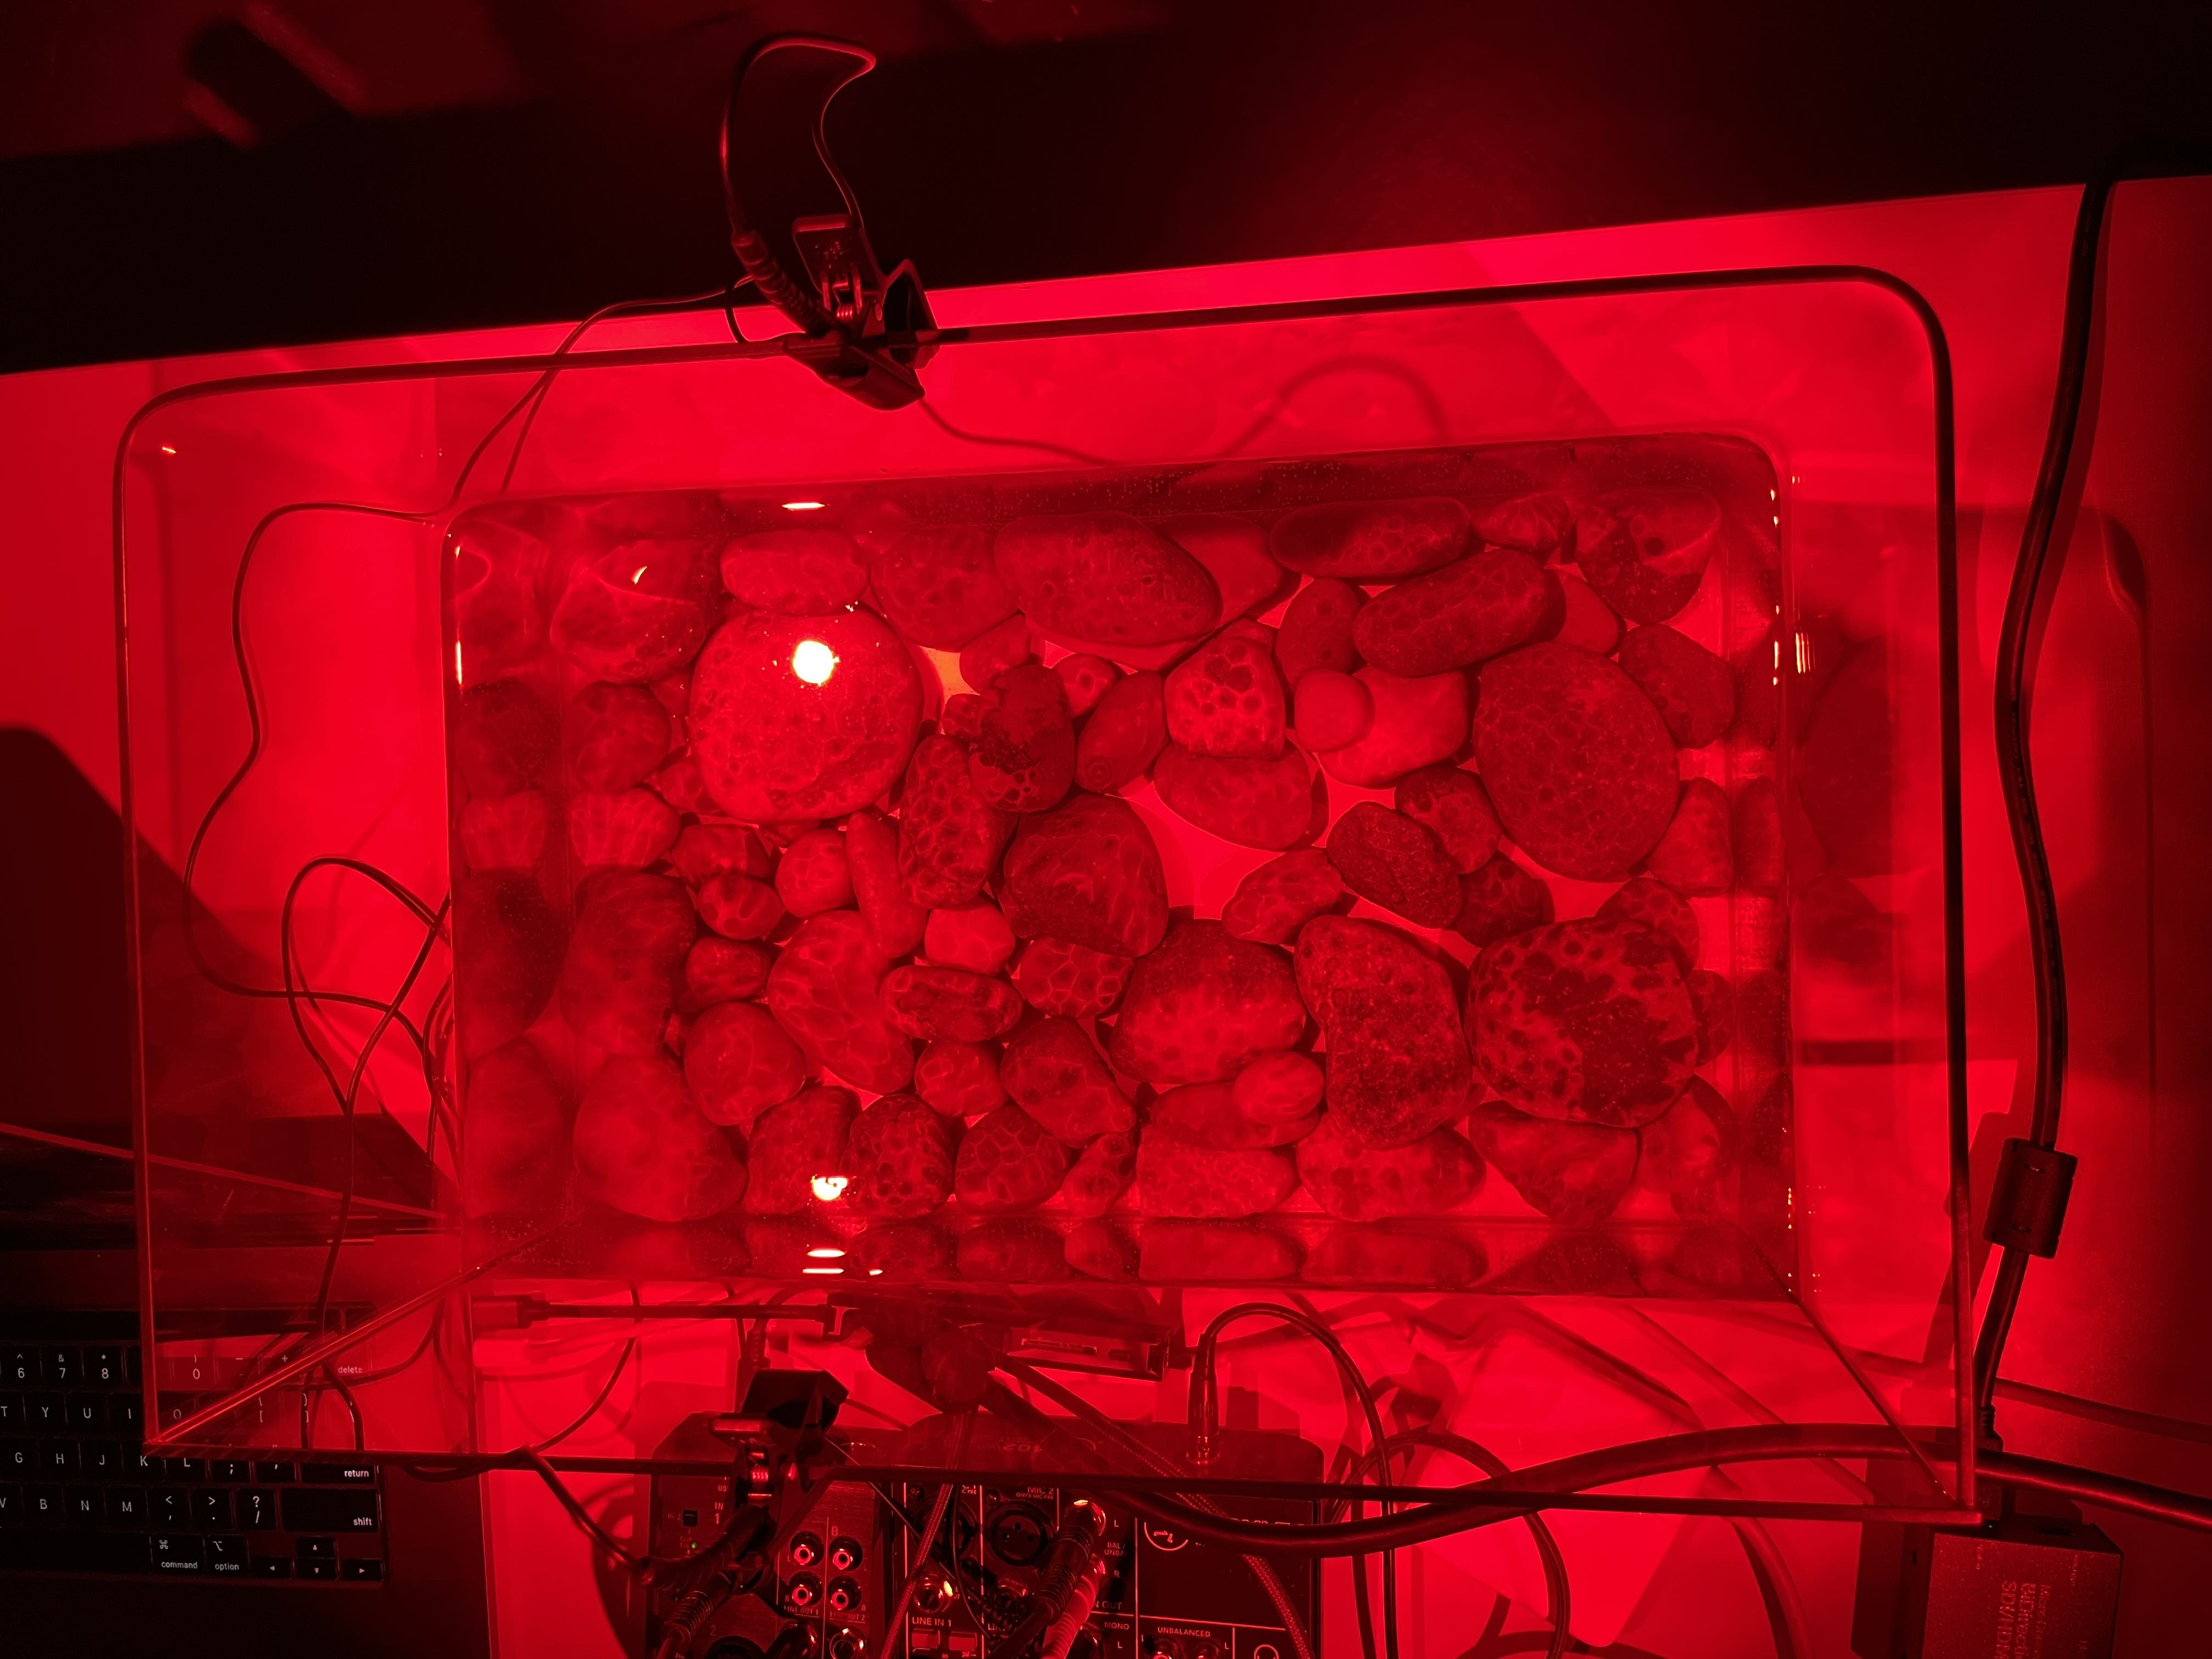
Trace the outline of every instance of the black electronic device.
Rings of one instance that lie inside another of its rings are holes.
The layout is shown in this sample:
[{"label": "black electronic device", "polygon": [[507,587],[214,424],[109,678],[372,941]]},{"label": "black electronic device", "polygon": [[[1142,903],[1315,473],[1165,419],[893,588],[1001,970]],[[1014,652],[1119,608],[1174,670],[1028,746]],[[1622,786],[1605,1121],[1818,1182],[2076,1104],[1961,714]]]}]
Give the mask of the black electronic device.
[{"label": "black electronic device", "polygon": [[2063,1516],[2014,1514],[1973,1529],[1868,1526],[1853,1633],[1853,1650],[1866,1659],[1974,1659],[1990,1654],[2065,1654],[2070,1659],[2110,1659],[2116,1636],[2122,1559],[2111,1540],[2096,1527]]},{"label": "black electronic device", "polygon": [[[1101,1659],[1287,1659],[1295,1650],[1279,1612],[1244,1559],[1116,1509],[1109,1495],[1097,1504],[1105,1519],[1104,1571],[1088,1622]],[[1024,1486],[963,1486],[947,1519],[962,1569],[924,1579],[907,1621],[908,1650],[918,1659],[994,1659],[1037,1581],[1046,1547],[1071,1498],[1062,1488]],[[1231,1507],[1247,1518],[1315,1520],[1311,1504],[1251,1501]],[[1285,1577],[1291,1600],[1308,1629],[1313,1626],[1317,1589],[1311,1570]],[[905,1535],[901,1563],[911,1571],[913,1540]],[[904,1495],[910,1506],[920,1504],[925,1494],[909,1487]]]},{"label": "black electronic device", "polygon": [[[1852,1650],[1864,1659],[1978,1659],[1982,1655],[2063,1654],[2069,1659],[2110,1659],[2116,1640],[2123,1557],[2109,1538],[2069,1504],[2045,1492],[1999,1490],[2000,1510],[1981,1526],[1966,1528],[1870,1522],[1863,1528],[1851,1635]],[[1899,1464],[1875,1464],[1869,1471],[1869,1485],[1887,1499],[1911,1494],[1917,1472]]]},{"label": "black electronic device", "polygon": [[[264,1449],[233,1462],[146,1454],[139,1419],[144,1408],[125,1051],[130,994],[123,954],[123,830],[114,811],[52,744],[34,733],[0,731],[0,1021],[13,1084],[0,1132],[0,1632],[7,1652],[196,1659],[250,1651],[351,1659],[416,1647],[434,1630],[441,1654],[484,1655],[491,1650],[477,1482],[416,1482],[356,1460]],[[196,1410],[219,1378],[197,1375],[187,1343],[155,1370],[165,1413]],[[181,903],[177,875],[142,846],[141,888]],[[266,1306],[207,1316],[239,1330],[274,1333],[287,1316]],[[289,1156],[313,1126],[267,1118],[263,1157]],[[362,1189],[384,1191],[386,1142],[364,1127]],[[265,1241],[242,1243],[235,1283],[271,1271]],[[325,1134],[307,1149],[333,1171],[343,1146]],[[179,1153],[228,1159],[234,1149],[213,1136]],[[416,1180],[420,1150],[392,1178]]]},{"label": "black electronic device", "polygon": [[388,1571],[380,1471],[366,1462],[167,1457],[143,1449],[140,1346],[112,1336],[88,1344],[58,1340],[28,1326],[0,1329],[0,1568],[357,1583],[381,1583]]},{"label": "black electronic device", "polygon": [[[890,1649],[923,1659],[1012,1659],[1012,1646],[1053,1570],[1053,1547],[1073,1505],[1095,1503],[1091,1495],[1011,1475],[1001,1484],[963,1484],[950,1499],[926,1567],[917,1550],[938,1492],[910,1484],[885,1493],[861,1483],[833,1482],[769,1563],[700,1621],[684,1651],[696,1659],[753,1659],[795,1625],[805,1626],[819,1656],[860,1659],[909,1574],[916,1580],[908,1612]],[[1085,1625],[1099,1659],[1289,1659],[1297,1648],[1267,1589],[1244,1559],[1139,1518],[1102,1492],[1094,1505],[1104,1525],[1096,1553],[1102,1565]],[[728,1531],[738,1505],[769,1498],[747,1488],[754,1448],[732,1417],[702,1414],[689,1419],[659,1449],[662,1462],[726,1465],[722,1472],[656,1474],[651,1497],[652,1550],[657,1557],[686,1557],[710,1549]],[[1319,1452],[1295,1435],[1233,1431],[1223,1435],[1224,1466],[1319,1476]],[[1316,1520],[1314,1504],[1297,1500],[1234,1499],[1223,1507],[1250,1519]],[[1317,1613],[1317,1573],[1283,1569],[1281,1584],[1302,1625],[1312,1631]],[[645,1655],[654,1655],[678,1597],[656,1589],[647,1620]],[[866,1464],[878,1449],[866,1432],[838,1436],[846,1455]],[[1167,1450],[1183,1426],[1139,1425],[1130,1432]],[[982,1435],[963,1462],[995,1462],[1008,1448]]]}]

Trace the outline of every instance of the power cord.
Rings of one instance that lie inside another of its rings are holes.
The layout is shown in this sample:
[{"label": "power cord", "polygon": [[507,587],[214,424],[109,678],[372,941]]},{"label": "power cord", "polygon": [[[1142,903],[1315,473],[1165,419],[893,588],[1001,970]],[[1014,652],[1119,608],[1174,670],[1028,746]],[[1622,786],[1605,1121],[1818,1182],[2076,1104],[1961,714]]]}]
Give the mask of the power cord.
[{"label": "power cord", "polygon": [[[1710,1430],[1634,1443],[1517,1470],[1510,1482],[1477,1481],[1383,1519],[1318,1523],[1241,1522],[1216,1517],[1181,1502],[1131,1491],[1116,1499],[1151,1519],[1227,1549],[1325,1557],[1404,1547],[1538,1512],[1547,1506],[1520,1497],[1491,1508],[1475,1508],[1486,1484],[1567,1496],[1655,1475],[1741,1462],[1825,1457],[1907,1459],[1915,1454],[1887,1427],[1842,1423]],[[2197,1530],[2212,1531],[2212,1499],[2067,1465],[1993,1451],[1986,1455],[1991,1478]],[[1826,1506],[1806,1505],[1805,1519],[1834,1519]],[[1792,1506],[1766,1504],[1760,1512],[1772,1514]]]},{"label": "power cord", "polygon": [[[1552,1531],[1540,1515],[1531,1514],[1524,1517],[1540,1559],[1546,1580],[1547,1597],[1547,1620],[1553,1627],[1546,1659],[1562,1659],[1571,1645],[1571,1589],[1564,1555]],[[1433,1429],[1408,1429],[1390,1435],[1382,1444],[1386,1455],[1402,1449],[1425,1449],[1445,1453],[1480,1468],[1486,1475],[1502,1480],[1512,1473],[1505,1464],[1486,1448],[1465,1436]],[[1376,1462],[1371,1454],[1361,1463],[1361,1472]],[[1344,1507],[1345,1499],[1332,1506],[1331,1518]]]},{"label": "power cord", "polygon": [[2139,148],[2086,183],[2078,208],[2069,257],[2057,370],[2046,438],[2008,596],[1996,665],[1995,714],[1999,780],[2024,894],[2037,1013],[2037,1036],[2029,1133],[2007,1143],[1984,1232],[2002,1251],[1973,1354],[1976,1419],[1984,1434],[1993,1434],[1999,1369],[2031,1256],[2054,1254],[2074,1172],[2075,1159],[2056,1149],[2069,1050],[2069,1026],[2057,902],[2034,787],[2030,725],[2035,673],[2041,638],[2056,592],[2057,565],[2051,557],[2071,488],[2087,469],[2095,434],[2082,423],[2098,306],[2097,272],[2112,191],[2119,182],[2202,169],[2209,160],[2204,150],[2172,154]]},{"label": "power cord", "polygon": [[[201,949],[195,926],[198,866],[212,826],[262,757],[266,732],[246,637],[245,600],[255,554],[275,524],[295,514],[325,511],[420,524],[453,508],[494,441],[520,414],[525,417],[502,477],[500,494],[509,489],[532,427],[567,358],[590,327],[618,314],[643,314],[695,309],[711,302],[725,305],[740,283],[679,299],[617,302],[593,312],[569,330],[531,388],[487,430],[465,459],[443,504],[423,512],[409,512],[355,502],[320,501],[287,504],[263,516],[244,545],[233,585],[229,621],[233,653],[250,726],[246,754],[202,814],[188,845],[182,878],[183,938],[188,956],[199,976],[231,996],[284,1001],[296,1035],[331,1088],[347,1129],[345,1166],[337,1213],[308,1327],[311,1339],[325,1334],[336,1271],[356,1195],[357,1139],[352,1127],[368,1063],[386,1031],[397,1027],[408,1038],[421,1061],[428,1103],[426,1150],[434,1160],[434,1135],[443,1102],[442,1045],[406,1016],[403,1006],[419,979],[450,913],[450,896],[434,908],[393,877],[366,860],[329,854],[307,861],[289,884],[279,921],[280,988],[250,986],[216,969]],[[321,868],[334,868],[368,879],[399,902],[425,928],[424,941],[396,993],[388,999],[314,987],[299,963],[292,925],[298,895],[307,877]],[[376,1011],[377,1021],[356,1053],[350,1079],[341,1086],[335,1069],[309,1032],[306,1016],[325,1004]],[[451,1010],[449,979],[434,999],[426,1027]],[[354,1419],[356,1445],[364,1438],[358,1408],[349,1391],[342,1394]],[[301,1410],[304,1443],[313,1402],[303,1390]],[[453,1124],[447,1127],[459,1176],[459,1140]],[[325,1366],[324,1373],[337,1386],[338,1377]]]},{"label": "power cord", "polygon": [[[1206,1327],[1194,1349],[1191,1405],[1192,1460],[1200,1465],[1212,1460],[1219,1425],[1216,1350],[1222,1330],[1239,1319],[1271,1316],[1298,1329],[1319,1342],[1328,1353],[1364,1416],[1380,1480],[1388,1481],[1386,1437],[1373,1391],[1335,1334],[1319,1317],[1298,1309],[1267,1303],[1245,1303],[1226,1309]],[[1382,1559],[1383,1639],[1389,1659],[1398,1659],[1395,1558],[1386,1549]],[[1374,1659],[1373,1620],[1364,1557],[1355,1557],[1352,1563],[1354,1600],[1364,1655]],[[1385,1517],[1393,1513],[1394,1506],[1386,1500],[1379,1505]]]}]

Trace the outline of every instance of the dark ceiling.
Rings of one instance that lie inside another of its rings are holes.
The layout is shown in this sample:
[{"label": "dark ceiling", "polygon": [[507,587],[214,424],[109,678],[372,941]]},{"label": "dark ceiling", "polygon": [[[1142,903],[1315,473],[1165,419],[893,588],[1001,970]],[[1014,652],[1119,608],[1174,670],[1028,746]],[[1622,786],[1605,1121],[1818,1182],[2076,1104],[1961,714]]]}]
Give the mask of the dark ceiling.
[{"label": "dark ceiling", "polygon": [[884,64],[839,100],[830,126],[883,252],[945,286],[2078,179],[2126,144],[2148,138],[2212,147],[2212,8],[2118,5],[2066,11],[1873,3],[1850,7],[1486,4],[1339,0],[875,0],[720,8],[675,0],[155,0],[94,6],[52,3],[0,13],[0,369],[574,316],[615,299],[706,290],[730,275],[713,138],[731,66],[750,40],[801,27],[869,44]]}]

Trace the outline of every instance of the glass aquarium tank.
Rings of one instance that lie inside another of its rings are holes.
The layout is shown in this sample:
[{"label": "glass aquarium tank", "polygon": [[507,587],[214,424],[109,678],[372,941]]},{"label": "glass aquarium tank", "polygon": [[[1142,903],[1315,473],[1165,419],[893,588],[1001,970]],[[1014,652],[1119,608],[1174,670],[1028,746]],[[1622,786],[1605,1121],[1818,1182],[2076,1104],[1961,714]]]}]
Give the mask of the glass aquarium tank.
[{"label": "glass aquarium tank", "polygon": [[840,394],[770,339],[306,375],[190,388],[143,410],[118,457],[131,808],[138,833],[184,872],[183,898],[136,908],[149,1407],[173,1446],[697,1473],[762,1376],[821,1372],[843,1401],[826,1445],[884,1481],[942,1474],[1337,1506],[1384,1488],[1449,1509],[1473,1445],[1552,1510],[1957,1517],[1972,1501],[1960,1342],[1965,1057],[1959,1044],[1949,407],[1940,332],[1909,293],[1869,273],[1832,270],[1590,283],[942,330],[916,406],[885,412]]}]

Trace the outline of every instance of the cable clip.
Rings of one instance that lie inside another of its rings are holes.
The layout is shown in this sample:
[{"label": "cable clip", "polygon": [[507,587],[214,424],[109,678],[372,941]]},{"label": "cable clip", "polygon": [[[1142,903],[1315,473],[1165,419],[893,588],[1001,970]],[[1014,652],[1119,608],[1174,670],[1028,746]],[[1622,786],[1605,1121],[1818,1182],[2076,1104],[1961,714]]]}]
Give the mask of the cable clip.
[{"label": "cable clip", "polygon": [[2055,1255],[2077,1164],[2075,1157],[2014,1137],[2005,1141],[1984,1227],[1984,1237],[1991,1243],[2046,1258]]},{"label": "cable clip", "polygon": [[726,105],[721,137],[721,161],[732,249],[758,291],[801,330],[783,349],[830,384],[878,408],[896,409],[922,398],[919,370],[933,348],[918,337],[936,325],[911,260],[884,272],[869,241],[857,199],[830,153],[823,131],[828,106],[839,91],[876,67],[875,55],[855,45],[811,36],[779,35],[755,45],[740,64]]}]

